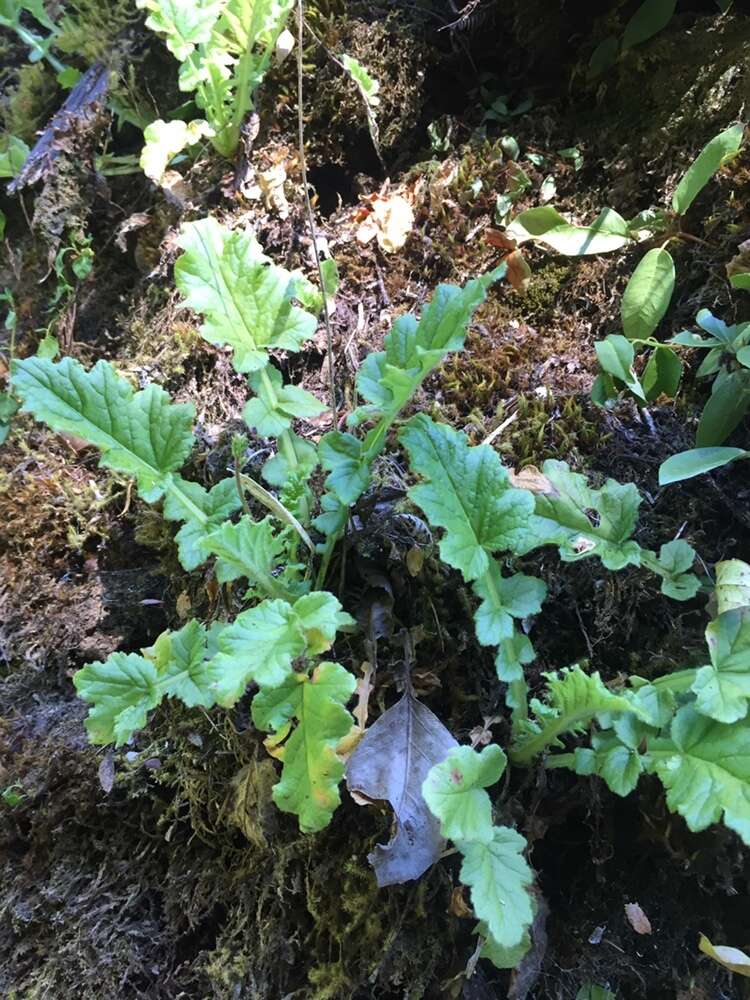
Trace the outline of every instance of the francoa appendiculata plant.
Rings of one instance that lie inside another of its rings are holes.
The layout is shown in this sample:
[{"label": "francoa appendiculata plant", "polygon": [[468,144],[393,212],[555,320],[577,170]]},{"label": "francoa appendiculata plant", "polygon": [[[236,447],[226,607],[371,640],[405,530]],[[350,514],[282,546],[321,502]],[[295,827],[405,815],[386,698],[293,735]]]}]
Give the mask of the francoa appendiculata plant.
[{"label": "francoa appendiculata plant", "polygon": [[[102,465],[134,479],[143,500],[162,503],[164,518],[181,524],[176,537],[181,564],[191,571],[210,559],[218,582],[247,581],[246,606],[232,622],[191,620],[138,653],[115,652],[106,661],[87,664],[74,677],[78,693],[90,706],[86,727],[94,744],[126,744],[165,696],[192,707],[232,707],[253,685],[252,718],[283,767],[272,795],[280,809],[296,815],[303,832],[321,830],[337,808],[344,765],[336,750],[354,723],[347,706],[356,686],[355,676],[326,656],[340,631],[355,627],[335,595],[325,589],[330,558],[346,527],[351,507],[370,485],[373,463],[388,445],[389,432],[421,383],[451,352],[462,349],[468,322],[503,267],[461,288],[442,284],[418,317],[397,318],[381,352],[369,354],[358,373],[357,390],[364,403],[349,416],[349,430],[327,432],[316,445],[294,431],[294,421],[319,415],[325,407],[302,387],[286,384],[269,351],[298,351],[315,331],[322,293],[303,278],[271,263],[252,235],[207,218],[183,226],[174,277],[186,305],[202,316],[201,336],[231,351],[234,367],[248,377],[247,426],[259,436],[276,442],[276,451],[262,469],[267,488],[242,474],[243,442],[234,441],[234,472],[208,489],[180,475],[193,447],[194,409],[153,384],[138,392],[104,360],[87,371],[72,359],[29,358],[13,364],[13,388],[26,410],[58,431],[72,433],[100,448]],[[652,681],[635,679],[616,692],[578,665],[549,676],[545,700],[530,699],[523,670],[536,656],[522,623],[541,611],[546,585],[530,575],[504,572],[508,562],[541,546],[555,545],[564,562],[597,557],[608,571],[640,566],[659,575],[663,592],[677,600],[695,596],[701,584],[691,571],[695,553],[685,541],[669,541],[655,554],[633,540],[640,500],[636,487],[609,481],[596,490],[561,462],[547,462],[533,490],[518,487],[489,445],[471,446],[465,435],[420,413],[401,426],[399,437],[419,481],[410,497],[441,535],[439,556],[470,583],[478,601],[473,619],[479,644],[495,649],[498,678],[506,684],[513,727],[510,760],[521,767],[595,725],[590,746],[546,757],[546,764],[599,774],[620,795],[632,790],[641,772],[657,772],[668,790],[668,803],[696,830],[720,818],[750,840],[750,728],[747,723],[748,612],[729,609],[709,629],[710,664]],[[428,774],[422,792],[445,837],[453,840],[463,857],[461,877],[470,888],[485,954],[500,967],[515,964],[527,948],[534,911],[532,871],[523,855],[525,840],[516,830],[494,823],[487,787],[497,781],[507,761],[503,749],[491,745],[479,753],[460,746]],[[270,513],[259,521],[242,509],[245,489],[265,503]],[[319,463],[326,472],[325,492],[316,498],[310,477]],[[315,529],[323,537],[315,554],[310,534]],[[733,751],[729,765],[711,753]]]}]

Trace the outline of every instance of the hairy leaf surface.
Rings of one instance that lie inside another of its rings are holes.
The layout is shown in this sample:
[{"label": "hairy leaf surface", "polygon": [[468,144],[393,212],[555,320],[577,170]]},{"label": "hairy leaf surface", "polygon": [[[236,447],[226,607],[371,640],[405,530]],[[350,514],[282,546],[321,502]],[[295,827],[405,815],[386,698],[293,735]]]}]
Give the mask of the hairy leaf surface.
[{"label": "hairy leaf surface", "polygon": [[508,474],[496,452],[486,445],[471,447],[465,435],[445,425],[435,423],[422,413],[410,420],[400,433],[400,440],[409,453],[412,469],[427,481],[409,490],[412,499],[425,513],[432,525],[446,529],[440,544],[441,559],[462,572],[466,580],[473,580],[485,574],[490,566],[490,553],[500,550],[517,550],[527,541],[529,524],[535,503],[529,492],[511,488]]},{"label": "hairy leaf surface", "polygon": [[69,356],[56,363],[47,358],[33,357],[13,363],[13,388],[23,402],[23,409],[46,423],[54,430],[73,434],[98,447],[102,453],[101,464],[116,471],[135,476],[141,496],[149,502],[158,499],[170,483],[172,473],[183,465],[193,445],[192,425],[195,411],[191,404],[174,404],[166,392],[154,384],[138,392],[105,361],[99,361],[89,372]]},{"label": "hairy leaf surface", "polygon": [[485,788],[497,782],[505,769],[506,756],[497,744],[489,744],[480,753],[468,746],[461,746],[452,751],[443,762],[431,768],[422,787],[422,794],[432,814],[440,820],[442,836],[455,842],[467,840],[490,843],[494,837],[491,802]]}]

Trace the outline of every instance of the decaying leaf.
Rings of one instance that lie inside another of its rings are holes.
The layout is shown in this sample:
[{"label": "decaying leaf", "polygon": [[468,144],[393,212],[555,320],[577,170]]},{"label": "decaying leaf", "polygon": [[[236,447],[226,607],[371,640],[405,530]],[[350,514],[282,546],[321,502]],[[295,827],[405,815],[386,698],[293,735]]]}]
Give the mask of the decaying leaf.
[{"label": "decaying leaf", "polygon": [[368,196],[364,204],[357,212],[356,219],[359,223],[356,234],[357,241],[365,245],[375,239],[383,251],[389,253],[397,251],[403,247],[414,224],[414,214],[411,204],[400,194],[373,194]]},{"label": "decaying leaf", "polygon": [[548,495],[557,495],[557,491],[551,482],[539,469],[534,466],[528,466],[517,472],[509,469],[509,478],[511,483],[515,488],[527,490],[535,494]]},{"label": "decaying leaf", "polygon": [[393,808],[395,828],[391,839],[387,845],[377,845],[368,858],[374,869],[379,886],[398,884],[418,878],[438,859],[443,845],[438,821],[429,810],[422,796],[421,787],[431,767],[441,762],[458,743],[434,714],[408,691],[398,703],[384,713],[368,730],[349,760],[346,771],[347,786],[352,794],[373,801],[388,801]]},{"label": "decaying leaf", "polygon": [[637,902],[625,904],[624,908],[627,919],[634,931],[639,934],[644,935],[652,933],[652,927],[650,921],[641,907]]},{"label": "decaying leaf", "polygon": [[701,934],[699,944],[699,950],[730,971],[744,977],[750,978],[750,956],[739,949],[728,946],[714,946],[705,935]]}]

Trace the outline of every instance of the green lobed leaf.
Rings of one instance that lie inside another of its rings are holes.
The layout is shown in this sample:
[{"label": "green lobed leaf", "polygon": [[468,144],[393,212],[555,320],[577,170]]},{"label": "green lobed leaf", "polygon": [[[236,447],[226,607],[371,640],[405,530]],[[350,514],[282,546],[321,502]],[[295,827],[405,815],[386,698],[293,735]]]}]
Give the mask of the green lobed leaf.
[{"label": "green lobed leaf", "polygon": [[215,665],[219,678],[216,688],[216,701],[229,708],[242,696],[248,684],[253,681],[262,686],[278,686],[284,684],[293,669],[293,661],[302,656],[317,656],[331,647],[338,629],[353,622],[350,616],[342,611],[340,603],[331,593],[313,592],[299,598],[292,604],[282,599],[268,600],[241,613],[222,633]]},{"label": "green lobed leaf", "polygon": [[283,762],[281,781],[274,786],[273,797],[280,810],[298,815],[300,828],[304,832],[316,832],[326,826],[340,801],[338,786],[344,773],[344,764],[336,753],[337,743],[349,732],[354,720],[344,706],[354,692],[356,685],[356,678],[337,663],[323,662],[318,665],[311,676],[294,673],[289,675],[280,688],[260,691],[254,698],[252,707],[254,723],[261,729],[279,729],[294,718],[297,723],[286,740],[275,753]]},{"label": "green lobed leaf", "polygon": [[466,580],[473,580],[485,574],[490,566],[490,553],[500,550],[517,550],[527,541],[534,502],[531,493],[511,487],[508,474],[496,452],[486,445],[471,447],[465,435],[443,424],[436,424],[423,413],[411,419],[400,432],[399,439],[408,451],[413,471],[427,481],[409,490],[410,497],[424,512],[432,525],[446,529],[440,544],[441,559],[462,572]]},{"label": "green lobed leaf", "polygon": [[135,477],[142,497],[151,502],[159,498],[170,485],[173,472],[183,465],[193,445],[192,426],[195,412],[192,404],[174,404],[164,390],[153,384],[138,392],[105,361],[99,361],[89,372],[69,356],[56,363],[47,358],[33,357],[12,362],[13,391],[22,399],[22,409],[48,424],[54,430],[73,434],[98,447],[102,451],[101,465]]},{"label": "green lobed leaf", "polygon": [[136,0],[136,8],[149,11],[146,22],[147,26],[156,33],[163,35],[168,49],[179,61],[184,61],[190,56],[198,45],[208,41],[223,6],[222,0],[197,0],[187,3],[182,0]]},{"label": "green lobed leaf", "polygon": [[[631,793],[635,788],[644,769],[642,757],[637,748],[628,746],[612,733],[594,733],[591,740],[592,748],[577,748],[572,755],[572,768],[578,775],[599,775],[614,793],[623,797]],[[555,762],[558,758],[552,757],[550,761]]]},{"label": "green lobed leaf", "polygon": [[723,723],[731,723],[746,718],[750,696],[750,608],[727,610],[706,628],[706,638],[712,663],[698,669],[692,690],[696,695],[696,708],[700,713]]},{"label": "green lobed leaf", "polygon": [[474,614],[477,639],[484,646],[498,645],[512,637],[514,629],[513,618],[521,619],[540,612],[547,590],[546,585],[539,579],[521,574],[503,578],[497,562],[491,561],[487,573],[474,581],[474,590],[482,602]]},{"label": "green lobed leaf", "polygon": [[694,563],[696,552],[688,543],[681,539],[676,539],[661,546],[658,559],[659,564],[668,575],[661,580],[661,592],[672,599],[679,600],[690,600],[700,589],[700,580],[690,571]]},{"label": "green lobed leaf", "polygon": [[531,702],[537,717],[518,730],[511,757],[521,763],[526,763],[549,746],[561,746],[559,737],[564,734],[578,734],[584,731],[594,717],[602,713],[632,712],[636,708],[624,695],[610,691],[601,680],[599,673],[586,674],[579,665],[556,672],[545,674],[547,686],[544,702]]},{"label": "green lobed leaf", "polygon": [[503,947],[497,944],[491,936],[486,923],[480,922],[477,926],[477,933],[486,939],[480,953],[480,957],[487,959],[498,969],[513,969],[517,967],[523,958],[531,948],[531,940],[529,932],[525,931],[518,945],[510,947]]},{"label": "green lobed leaf", "polygon": [[706,145],[680,181],[673,195],[672,204],[674,210],[679,216],[684,214],[697,196],[721,166],[740,149],[745,127],[737,123],[716,136]]},{"label": "green lobed leaf", "polygon": [[143,655],[115,652],[106,660],[87,664],[73,676],[74,684],[80,697],[91,705],[85,724],[91,743],[123,745],[146,724],[148,713],[160,703],[165,695],[177,697],[190,707],[198,705],[209,707],[215,703],[214,688],[217,678],[209,654],[208,632],[198,621],[190,621],[178,631],[162,633],[152,648],[143,650]]},{"label": "green lobed leaf", "polygon": [[296,288],[296,278],[284,269],[268,262],[254,237],[240,230],[232,232],[212,218],[184,224],[177,242],[184,252],[175,264],[175,280],[187,306],[204,315],[201,335],[210,343],[228,345],[234,350],[233,363],[238,372],[254,372],[266,367],[269,348],[298,351],[303,343],[314,334],[317,324],[316,317],[293,304]]},{"label": "green lobed leaf", "polygon": [[653,248],[644,255],[629,280],[622,299],[621,310],[623,329],[626,337],[633,339],[647,339],[655,330],[666,312],[672,297],[675,281],[675,271],[674,262],[668,251],[662,248]]},{"label": "green lobed leaf", "polygon": [[461,842],[457,845],[464,856],[459,879],[470,888],[472,904],[477,917],[484,923],[494,943],[501,948],[513,948],[521,943],[527,929],[533,921],[533,904],[529,889],[533,882],[533,873],[523,855],[527,842],[515,830],[505,827],[495,827],[491,843]]},{"label": "green lobed leaf", "polygon": [[692,831],[698,832],[723,819],[726,826],[738,833],[745,844],[750,846],[750,721],[746,718],[729,726],[699,714],[694,707],[688,704],[679,709],[672,723],[670,735],[649,739],[646,761],[647,770],[657,774],[667,790],[667,804],[671,810],[683,816]]},{"label": "green lobed leaf", "polygon": [[506,766],[506,756],[497,744],[489,744],[480,753],[468,746],[460,746],[450,753],[443,762],[432,767],[422,786],[422,794],[431,812],[440,821],[442,836],[455,842],[464,841],[491,843],[494,838],[491,800],[484,789],[498,781]]},{"label": "green lobed leaf", "polygon": [[237,523],[225,522],[216,530],[207,535],[199,544],[203,552],[217,556],[216,577],[221,584],[245,577],[252,584],[256,584],[270,596],[282,596],[284,586],[274,579],[274,570],[288,558],[287,543],[284,537],[276,531],[270,516],[256,522],[249,515],[244,515]]},{"label": "green lobed leaf", "polygon": [[[599,556],[607,569],[618,570],[629,564],[640,565],[640,547],[631,537],[636,524],[641,497],[633,484],[622,485],[609,478],[600,490],[591,489],[583,475],[571,472],[567,463],[549,460],[543,464],[543,472],[550,484],[550,492],[536,496],[536,514],[532,527],[534,539],[529,548],[545,544],[557,544],[563,561],[573,561],[595,555]],[[592,523],[588,511],[595,512],[599,524]]]},{"label": "green lobed leaf", "polygon": [[158,677],[155,664],[138,654],[115,652],[107,660],[90,663],[75,673],[73,680],[79,697],[93,705],[88,714],[85,725],[90,741],[98,745],[114,743],[117,747],[128,741],[135,731],[145,726],[149,711],[157,706],[162,699],[163,693],[158,687]]},{"label": "green lobed leaf", "polygon": [[179,560],[184,569],[192,572],[207,559],[207,551],[202,547],[204,539],[226,521],[242,505],[233,477],[221,481],[208,490],[199,484],[174,477],[178,489],[167,493],[164,504],[164,517],[168,520],[185,522],[175,536],[178,547]]},{"label": "green lobed leaf", "polygon": [[266,437],[277,437],[284,431],[290,428],[293,418],[309,418],[317,416],[325,411],[326,407],[313,395],[301,387],[293,385],[283,385],[281,373],[273,366],[269,365],[261,372],[252,373],[248,380],[251,388],[256,393],[256,397],[248,401],[244,409],[243,417],[248,426],[255,429],[259,435]]},{"label": "green lobed leaf", "polygon": [[372,109],[376,109],[380,103],[380,99],[378,95],[380,88],[379,82],[371,76],[363,65],[357,60],[347,54],[342,54],[339,59],[346,71],[356,84],[368,106]]},{"label": "green lobed leaf", "polygon": [[348,432],[331,431],[321,439],[318,452],[321,465],[329,474],[326,480],[326,485],[344,505],[353,504],[366,488],[369,482],[369,466],[363,460],[363,447],[361,441]]}]

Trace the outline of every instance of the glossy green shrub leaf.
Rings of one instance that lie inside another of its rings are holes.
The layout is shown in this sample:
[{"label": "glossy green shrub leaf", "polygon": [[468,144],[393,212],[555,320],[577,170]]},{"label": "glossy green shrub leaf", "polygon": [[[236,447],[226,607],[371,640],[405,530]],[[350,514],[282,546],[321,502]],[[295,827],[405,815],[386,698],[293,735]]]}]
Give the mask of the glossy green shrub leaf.
[{"label": "glossy green shrub leaf", "polygon": [[275,740],[274,755],[283,761],[281,780],[273,787],[273,798],[280,810],[298,815],[300,829],[304,832],[313,832],[324,829],[340,802],[338,786],[344,774],[344,764],[336,753],[336,746],[352,727],[354,720],[344,706],[354,692],[356,685],[356,678],[337,663],[323,662],[316,667],[311,675],[291,673],[279,688],[262,690],[254,698],[252,711],[255,724],[262,729],[280,729],[284,735],[291,720],[297,721],[290,734],[281,745]]},{"label": "glossy green shrub leaf", "polygon": [[654,248],[645,254],[637,266],[630,279],[623,295],[621,306],[621,315],[624,334],[631,339],[647,339],[655,330],[666,312],[672,297],[675,281],[675,269],[673,260],[668,251],[662,248]]},{"label": "glossy green shrub leaf", "polygon": [[164,390],[153,384],[138,392],[105,361],[99,361],[89,372],[69,356],[56,363],[44,358],[34,357],[14,362],[12,368],[14,392],[22,399],[22,409],[48,424],[54,430],[73,434],[98,447],[102,451],[101,465],[135,477],[141,494],[148,502],[158,499],[170,485],[172,473],[183,465],[193,445],[192,426],[195,412],[192,404],[174,404]]},{"label": "glossy green shrub leaf", "polygon": [[635,354],[632,344],[624,337],[616,334],[607,336],[604,341],[595,342],[595,349],[599,363],[604,373],[619,382],[639,398],[645,401],[645,393],[635,372],[633,366]]},{"label": "glossy green shrub leaf", "polygon": [[644,0],[627,24],[623,34],[622,45],[624,50],[643,43],[661,31],[670,21],[675,11],[677,0]]},{"label": "glossy green shrub leaf", "polygon": [[682,362],[673,350],[666,346],[654,349],[644,370],[641,380],[641,385],[647,401],[652,401],[663,395],[674,398],[677,393],[683,369]]},{"label": "glossy green shrub leaf", "polygon": [[467,840],[489,844],[494,838],[491,802],[485,788],[497,782],[505,768],[507,758],[499,746],[490,743],[480,753],[468,746],[461,746],[452,751],[443,762],[432,767],[422,786],[422,794],[431,812],[440,821],[442,837],[458,842]]},{"label": "glossy green shrub leaf", "polygon": [[741,145],[745,127],[738,124],[730,127],[712,139],[703,149],[697,158],[684,175],[673,195],[672,204],[674,211],[680,215],[684,214],[697,196],[713,176],[727,160],[737,153]]},{"label": "glossy green shrub leaf", "polygon": [[696,446],[701,449],[721,445],[742,420],[750,408],[750,379],[747,372],[736,371],[727,373],[714,382],[712,393],[703,410],[696,435]]},{"label": "glossy green shrub leaf", "polygon": [[612,252],[632,242],[625,220],[612,209],[604,209],[590,226],[577,226],[570,223],[551,205],[545,205],[524,211],[515,218],[507,228],[507,235],[520,244],[533,239],[546,244],[559,253],[568,256],[579,256]]},{"label": "glossy green shrub leaf", "polygon": [[697,476],[728,464],[738,459],[750,457],[750,453],[742,449],[730,447],[710,447],[694,449],[679,453],[669,458],[659,468],[659,482],[662,486]]}]

